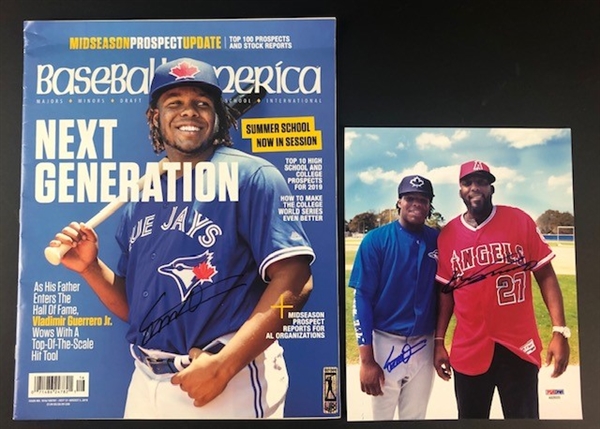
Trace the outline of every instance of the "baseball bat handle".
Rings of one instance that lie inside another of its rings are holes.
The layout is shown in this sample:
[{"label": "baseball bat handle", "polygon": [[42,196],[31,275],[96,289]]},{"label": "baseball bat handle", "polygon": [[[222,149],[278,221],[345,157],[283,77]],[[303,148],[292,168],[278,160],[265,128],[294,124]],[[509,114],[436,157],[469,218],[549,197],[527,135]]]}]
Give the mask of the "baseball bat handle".
[{"label": "baseball bat handle", "polygon": [[49,246],[45,248],[44,253],[46,260],[53,265],[59,265],[62,258],[70,249],[71,247],[65,244],[62,244],[58,247],[51,247]]},{"label": "baseball bat handle", "polygon": [[[97,213],[85,223],[90,228],[95,228],[103,222],[121,207],[124,205],[127,199],[123,196],[119,196],[105,206]],[[47,261],[53,265],[59,265],[62,258],[71,248],[71,246],[66,244],[61,244],[60,246],[54,247],[45,247],[44,254]],[[159,174],[163,174],[165,172],[164,163],[169,161],[166,157],[159,162],[158,167]],[[142,189],[146,180],[147,176],[143,175],[139,180],[137,184],[140,191]]]},{"label": "baseball bat handle", "polygon": [[[109,217],[125,203],[125,201],[120,199],[115,199],[102,208],[98,213],[88,220],[85,224],[90,228],[95,228]],[[57,247],[51,247],[49,246],[45,248],[44,254],[47,260],[53,265],[59,265],[62,258],[72,247],[66,244],[62,244]]]},{"label": "baseball bat handle", "polygon": [[228,108],[233,117],[237,120],[247,112],[263,100],[267,93],[266,89],[261,86],[255,91],[253,90],[254,84],[249,84],[244,87],[242,92],[235,94],[231,99],[226,102]]}]

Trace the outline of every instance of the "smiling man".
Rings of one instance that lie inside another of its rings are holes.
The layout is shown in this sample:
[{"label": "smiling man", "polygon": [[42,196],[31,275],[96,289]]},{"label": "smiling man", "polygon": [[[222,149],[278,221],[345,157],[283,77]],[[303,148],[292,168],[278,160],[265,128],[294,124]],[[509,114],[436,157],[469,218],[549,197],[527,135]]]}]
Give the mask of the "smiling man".
[{"label": "smiling man", "polygon": [[359,349],[361,390],[371,396],[373,420],[393,420],[396,415],[403,420],[424,419],[434,379],[433,358],[433,333],[435,326],[436,296],[434,281],[437,264],[437,239],[438,231],[424,224],[432,211],[433,188],[430,180],[418,175],[411,175],[403,178],[398,188],[398,220],[370,231],[364,238],[359,247],[349,281],[349,286],[355,289],[354,300],[354,323]]},{"label": "smiling man", "polygon": [[[497,387],[505,418],[539,418],[538,391],[538,370],[541,365],[542,344],[538,332],[534,313],[531,272],[535,277],[548,310],[554,333],[547,350],[545,362],[549,364],[554,360],[553,378],[559,376],[566,370],[569,358],[569,329],[566,325],[561,290],[551,262],[554,255],[531,218],[519,208],[492,204],[495,177],[484,162],[473,160],[461,164],[459,178],[459,194],[468,210],[449,222],[439,235],[439,266],[436,278],[440,283],[439,311],[436,330],[435,365],[438,375],[445,380],[450,380],[453,371],[459,418],[488,418],[494,392]],[[444,339],[452,313],[457,317],[450,357],[445,347]]]},{"label": "smiling man", "polygon": [[[215,72],[210,64],[188,58],[182,58],[161,65],[156,69],[150,90],[150,102],[146,113],[152,145],[156,153],[166,152],[169,162],[193,167],[200,163],[227,164],[233,168],[212,170],[218,184],[221,175],[235,171],[238,187],[235,198],[219,201],[184,198],[185,183],[198,183],[194,175],[204,174],[206,169],[184,168],[174,184],[162,176],[162,199],[131,203],[125,209],[116,237],[122,252],[116,271],[111,269],[98,258],[98,236],[83,223],[72,222],[49,245],[69,244],[72,248],[62,259],[63,265],[81,274],[110,311],[129,323],[127,336],[135,366],[127,397],[124,417],[139,419],[236,419],[283,417],[288,378],[282,347],[266,334],[280,331],[286,320],[278,310],[283,302],[292,312],[301,310],[312,289],[311,263],[315,256],[300,222],[282,220],[278,213],[280,202],[291,194],[283,176],[271,163],[233,148],[229,130],[236,122],[225,106]],[[166,198],[169,186],[174,187],[176,198]]]}]

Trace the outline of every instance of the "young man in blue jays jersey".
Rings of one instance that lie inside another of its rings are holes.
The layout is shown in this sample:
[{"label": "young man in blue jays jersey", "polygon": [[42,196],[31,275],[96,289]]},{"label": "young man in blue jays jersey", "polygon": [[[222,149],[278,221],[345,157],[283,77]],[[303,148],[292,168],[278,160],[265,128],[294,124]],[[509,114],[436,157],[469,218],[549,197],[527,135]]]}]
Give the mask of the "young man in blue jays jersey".
[{"label": "young man in blue jays jersey", "polygon": [[[315,254],[299,222],[283,222],[276,212],[282,197],[291,194],[283,177],[273,165],[262,159],[231,148],[230,128],[235,122],[223,103],[221,90],[212,66],[193,59],[183,58],[163,64],[156,69],[150,90],[150,100],[147,116],[152,144],[156,153],[166,152],[169,163],[181,163],[181,172],[173,185],[162,175],[163,199],[131,203],[126,207],[116,237],[122,252],[117,268],[113,271],[98,258],[98,236],[84,224],[73,222],[54,238],[50,246],[68,243],[73,247],[61,260],[65,266],[81,274],[110,311],[129,323],[127,337],[135,363],[125,408],[125,417],[139,419],[242,419],[268,417],[282,417],[288,379],[282,348],[265,333],[280,331],[285,320],[273,306],[282,300],[296,312],[302,308],[312,289],[311,263]],[[202,183],[203,175],[211,180],[237,183],[237,188],[213,198],[185,198],[185,183]],[[174,185],[177,198],[172,199]]]},{"label": "young man in blue jays jersey", "polygon": [[361,390],[371,396],[373,420],[393,420],[396,414],[400,420],[424,419],[434,379],[433,355],[436,308],[436,295],[434,282],[437,265],[437,230],[425,225],[425,220],[430,216],[432,208],[431,203],[434,196],[432,184],[428,179],[418,175],[411,175],[403,178],[398,188],[398,220],[370,231],[364,238],[359,247],[349,281],[349,286],[355,289],[354,302],[354,324],[359,347]]}]

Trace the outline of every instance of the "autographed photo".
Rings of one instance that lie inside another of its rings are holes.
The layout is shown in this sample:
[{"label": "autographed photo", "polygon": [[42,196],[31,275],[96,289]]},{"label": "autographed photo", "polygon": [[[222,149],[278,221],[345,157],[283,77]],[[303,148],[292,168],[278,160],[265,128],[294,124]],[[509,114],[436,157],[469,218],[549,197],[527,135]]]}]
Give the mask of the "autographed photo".
[{"label": "autographed photo", "polygon": [[[525,362],[537,376],[539,419],[582,419],[579,350],[574,217],[570,129],[480,128],[351,128],[345,128],[345,266],[347,405],[349,421],[408,419],[457,419],[458,413],[454,387],[458,372],[474,375],[486,372],[498,342],[516,361]],[[538,282],[539,272],[546,272],[550,262],[562,293],[563,316],[551,317]],[[435,293],[423,303],[425,290],[431,289],[434,278],[439,282],[443,294],[453,294],[454,305],[445,335],[436,331]],[[452,374],[447,380],[434,370],[433,357],[441,347],[447,350]],[[438,232],[437,250],[428,253],[410,252],[425,237],[424,228]],[[475,226],[466,223],[467,216],[481,206],[488,207],[487,219]],[[495,388],[489,412],[489,419],[506,419]],[[565,357],[562,372],[553,378],[556,360],[546,363],[548,349]],[[395,384],[376,396],[371,383],[386,383]],[[429,256],[438,259],[436,268],[426,271],[422,262]],[[470,320],[477,320],[479,325],[464,335]],[[473,243],[462,245],[462,241],[481,231]],[[519,232],[527,222],[530,239]],[[501,220],[509,211],[519,217]],[[530,247],[543,249],[536,257]],[[440,345],[428,347],[431,341],[440,341]],[[423,335],[418,343],[412,333]],[[423,367],[428,374],[416,376]],[[390,262],[388,255],[399,255]]]},{"label": "autographed photo", "polygon": [[[178,418],[242,419],[249,418],[340,418],[339,334],[337,259],[335,63],[335,18],[285,19],[105,21],[26,21],[23,28],[24,50],[20,255],[15,383],[13,419],[129,419],[129,408],[150,419]],[[140,380],[157,383],[156,401],[141,394]],[[205,373],[209,381],[186,382]],[[202,366],[222,369],[195,371]]]}]

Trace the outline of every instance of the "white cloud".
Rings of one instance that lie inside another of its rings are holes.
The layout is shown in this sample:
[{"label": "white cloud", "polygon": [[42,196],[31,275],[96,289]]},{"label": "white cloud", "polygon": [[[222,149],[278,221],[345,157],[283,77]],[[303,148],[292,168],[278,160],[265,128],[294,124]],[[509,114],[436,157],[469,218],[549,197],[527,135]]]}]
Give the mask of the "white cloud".
[{"label": "white cloud", "polygon": [[434,184],[438,185],[443,184],[456,184],[458,187],[458,166],[447,166],[433,169],[426,174],[428,174],[426,177],[431,180]]},{"label": "white cloud", "polygon": [[519,149],[531,146],[544,144],[549,140],[558,137],[566,135],[567,130],[563,129],[492,129],[489,134],[497,140],[507,142],[509,146]]},{"label": "white cloud", "polygon": [[418,148],[422,150],[431,147],[441,149],[446,149],[452,146],[453,143],[460,141],[466,138],[470,135],[469,131],[460,129],[455,131],[450,137],[440,133],[435,133],[425,132],[416,137],[416,143]]},{"label": "white cloud", "polygon": [[370,168],[366,170],[359,172],[358,176],[361,181],[367,184],[372,184],[376,182],[390,182],[396,184],[400,182],[402,178],[408,175],[418,174],[429,178],[427,165],[423,162],[419,161],[414,166],[406,168],[400,172],[393,170],[386,171],[379,167],[375,168]]},{"label": "white cloud", "polygon": [[570,173],[568,173],[561,176],[550,176],[548,179],[548,186],[552,188],[561,187],[559,188],[565,187],[564,189],[567,195],[572,195],[573,193],[572,181],[572,177]]},{"label": "white cloud", "polygon": [[[456,184],[458,187],[459,180],[460,164],[451,165],[432,169],[426,173],[426,177],[436,184]],[[525,178],[521,175],[516,172],[518,171],[505,167],[495,167],[489,163],[488,165],[492,173],[495,176],[498,183],[506,184],[508,186],[517,183],[525,181]]]},{"label": "white cloud", "polygon": [[447,149],[453,144],[450,138],[444,135],[425,132],[416,137],[416,141],[417,147],[422,150],[431,147],[442,149]]},{"label": "white cloud", "polygon": [[452,141],[458,141],[462,140],[466,138],[470,135],[470,132],[466,130],[462,130],[458,129],[460,130],[456,130],[451,138]]},{"label": "white cloud", "polygon": [[406,143],[402,142],[399,142],[396,147],[397,149],[402,150],[406,149],[408,147]]},{"label": "white cloud", "polygon": [[349,150],[354,140],[359,137],[359,133],[353,131],[349,131],[344,133],[344,144],[345,150]]},{"label": "white cloud", "polygon": [[410,167],[407,168],[402,171],[402,176],[419,174],[420,175],[427,175],[429,170],[428,166],[422,161],[418,161],[414,166]]},{"label": "white cloud", "polygon": [[572,181],[570,172],[561,176],[555,176],[553,175],[548,178],[548,185],[552,187],[558,186],[569,185],[570,185]]},{"label": "white cloud", "polygon": [[360,138],[365,138],[374,141],[378,141],[381,139],[378,135],[370,133],[364,135],[359,133],[355,131],[346,131],[344,135],[344,147],[346,151],[350,151],[354,141]]},{"label": "white cloud", "polygon": [[389,151],[385,151],[385,155],[388,157],[394,158],[397,157],[397,154],[393,152]]},{"label": "white cloud", "polygon": [[517,183],[524,182],[526,179],[515,170],[507,167],[495,167],[489,164],[490,169],[491,173],[495,176],[498,183],[506,184],[508,186]]},{"label": "white cloud", "polygon": [[384,181],[399,182],[401,179],[400,174],[392,170],[390,171],[384,171],[382,168],[378,167],[376,168],[370,168],[364,171],[358,173],[358,176],[361,181],[367,184],[372,184],[378,181]]},{"label": "white cloud", "polygon": [[385,181],[395,183],[399,183],[404,176],[411,175],[420,175],[430,180],[436,185],[449,183],[458,185],[458,179],[459,165],[430,169],[422,160],[415,164],[400,171],[390,170],[386,171],[379,167],[375,168],[370,168],[359,173],[358,176],[361,181],[367,184],[372,184],[378,181]]}]

